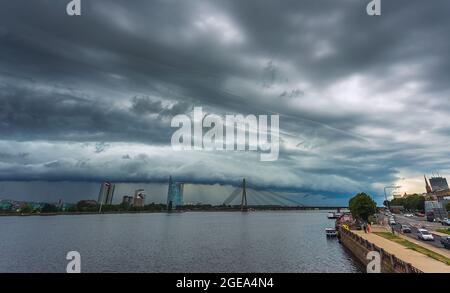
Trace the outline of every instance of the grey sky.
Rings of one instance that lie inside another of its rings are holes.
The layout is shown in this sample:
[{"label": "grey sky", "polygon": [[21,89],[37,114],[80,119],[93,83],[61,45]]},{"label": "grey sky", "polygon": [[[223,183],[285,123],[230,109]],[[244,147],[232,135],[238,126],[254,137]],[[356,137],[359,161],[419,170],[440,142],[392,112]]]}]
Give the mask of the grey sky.
[{"label": "grey sky", "polygon": [[[137,182],[164,182],[170,174],[186,182],[232,184],[245,176],[255,185],[334,198],[346,198],[361,190],[380,196],[384,185],[398,183],[408,192],[421,191],[421,174],[436,171],[449,175],[450,109],[449,99],[450,85],[449,1],[390,0],[382,2],[382,17],[369,17],[365,12],[366,0],[201,1],[189,0],[83,1],[83,16],[70,18],[65,13],[66,1],[16,1],[1,1],[0,18],[0,181],[70,181],[96,182],[104,179]],[[176,114],[189,113],[195,105],[214,113],[279,114],[282,137],[280,159],[275,162],[260,162],[256,153],[173,152],[170,147],[170,118]]]}]

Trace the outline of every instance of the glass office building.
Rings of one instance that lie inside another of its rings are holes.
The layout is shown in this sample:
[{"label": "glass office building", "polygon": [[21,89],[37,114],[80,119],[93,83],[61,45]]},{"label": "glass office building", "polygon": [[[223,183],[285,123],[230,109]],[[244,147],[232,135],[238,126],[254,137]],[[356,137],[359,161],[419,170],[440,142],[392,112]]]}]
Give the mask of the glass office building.
[{"label": "glass office building", "polygon": [[97,202],[102,205],[112,205],[112,202],[115,188],[115,184],[111,184],[113,183],[107,181],[102,183],[98,197],[98,201]]},{"label": "glass office building", "polygon": [[169,210],[171,209],[175,209],[179,206],[183,206],[183,198],[184,184],[182,183],[178,183],[173,181],[172,177],[170,177],[169,180],[168,192],[167,199],[167,206]]}]

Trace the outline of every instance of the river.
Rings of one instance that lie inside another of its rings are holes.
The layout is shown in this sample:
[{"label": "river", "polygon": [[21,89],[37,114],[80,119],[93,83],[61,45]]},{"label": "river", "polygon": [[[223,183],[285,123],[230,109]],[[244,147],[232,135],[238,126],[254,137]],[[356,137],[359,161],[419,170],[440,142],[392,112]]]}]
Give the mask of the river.
[{"label": "river", "polygon": [[361,267],[339,243],[337,239],[326,239],[324,229],[333,226],[333,221],[327,219],[327,213],[322,211],[259,211],[246,213],[234,212],[192,212],[167,214],[162,213],[90,215],[11,217],[0,217],[0,272],[65,272],[67,263],[66,254],[70,251],[78,251],[81,256],[81,272],[270,272],[362,272]]}]

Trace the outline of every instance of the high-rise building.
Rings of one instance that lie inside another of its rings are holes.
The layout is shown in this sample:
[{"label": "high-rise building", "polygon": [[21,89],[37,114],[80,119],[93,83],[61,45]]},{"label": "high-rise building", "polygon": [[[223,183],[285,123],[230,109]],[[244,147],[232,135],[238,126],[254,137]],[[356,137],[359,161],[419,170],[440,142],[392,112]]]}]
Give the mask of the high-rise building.
[{"label": "high-rise building", "polygon": [[144,189],[139,189],[135,191],[134,199],[133,202],[133,206],[136,207],[144,207],[145,203],[145,199],[146,195]]},{"label": "high-rise building", "polygon": [[61,210],[62,210],[64,206],[64,202],[63,199],[59,199],[57,204],[56,205],[57,208]]},{"label": "high-rise building", "polygon": [[131,196],[123,196],[122,205],[128,206],[132,206],[131,205],[133,202],[133,197]]},{"label": "high-rise building", "polygon": [[425,213],[427,214],[431,212],[432,212],[432,216],[436,219],[438,218],[443,219],[449,216],[447,212],[443,206],[442,202],[436,201],[425,201]]},{"label": "high-rise building", "polygon": [[183,203],[184,183],[178,183],[173,181],[171,176],[169,179],[168,193],[167,198],[167,206],[169,210],[174,209],[178,207],[183,205]]},{"label": "high-rise building", "polygon": [[432,191],[435,192],[449,189],[449,187],[446,178],[444,178],[439,176],[437,177],[433,177],[429,179],[431,186]]},{"label": "high-rise building", "polygon": [[98,197],[98,203],[102,205],[111,205],[112,203],[115,188],[115,184],[113,184],[110,182],[103,182],[101,186],[100,191]]}]

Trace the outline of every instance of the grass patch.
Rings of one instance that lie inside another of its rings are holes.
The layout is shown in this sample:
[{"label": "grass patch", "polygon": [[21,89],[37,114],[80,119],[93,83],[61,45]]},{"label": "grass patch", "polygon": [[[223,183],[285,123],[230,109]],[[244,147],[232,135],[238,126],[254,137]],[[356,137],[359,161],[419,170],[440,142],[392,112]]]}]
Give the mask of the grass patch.
[{"label": "grass patch", "polygon": [[450,228],[440,228],[442,229],[437,229],[436,231],[450,235]]},{"label": "grass patch", "polygon": [[444,263],[448,265],[450,265],[450,258],[444,256],[428,249],[418,245],[405,239],[399,237],[389,232],[375,232],[373,233],[377,235],[397,243],[407,248],[418,252],[434,259]]}]

